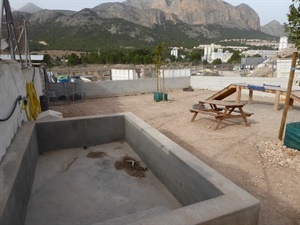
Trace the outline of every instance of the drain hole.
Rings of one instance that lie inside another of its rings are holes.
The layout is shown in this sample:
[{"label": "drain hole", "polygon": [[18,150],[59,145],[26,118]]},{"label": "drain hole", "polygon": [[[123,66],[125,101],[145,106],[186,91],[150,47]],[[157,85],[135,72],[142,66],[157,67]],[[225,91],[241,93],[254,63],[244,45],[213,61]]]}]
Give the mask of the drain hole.
[{"label": "drain hole", "polygon": [[101,158],[106,154],[103,152],[92,152],[92,151],[88,153],[87,156],[89,158]]},{"label": "drain hole", "polygon": [[142,178],[146,176],[145,172],[148,170],[146,166],[145,168],[141,166],[140,167],[139,161],[138,161],[133,158],[128,156],[124,156],[121,160],[116,161],[114,165],[116,170],[125,170],[128,175],[135,177]]}]

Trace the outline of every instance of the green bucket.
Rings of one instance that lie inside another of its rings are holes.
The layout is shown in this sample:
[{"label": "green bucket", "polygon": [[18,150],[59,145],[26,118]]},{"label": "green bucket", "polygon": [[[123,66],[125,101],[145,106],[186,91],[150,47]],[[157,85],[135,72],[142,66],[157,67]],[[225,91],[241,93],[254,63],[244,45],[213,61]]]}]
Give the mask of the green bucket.
[{"label": "green bucket", "polygon": [[164,96],[164,100],[167,101],[168,99],[168,94],[166,93],[158,92],[154,92],[154,101],[158,102],[163,100],[163,96]]}]

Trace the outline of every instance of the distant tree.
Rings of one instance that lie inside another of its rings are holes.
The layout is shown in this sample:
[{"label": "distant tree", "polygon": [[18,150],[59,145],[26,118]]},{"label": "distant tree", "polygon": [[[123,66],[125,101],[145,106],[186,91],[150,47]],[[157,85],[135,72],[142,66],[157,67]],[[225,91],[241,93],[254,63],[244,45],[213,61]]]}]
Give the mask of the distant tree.
[{"label": "distant tree", "polygon": [[[159,91],[164,93],[164,78],[161,73],[161,68],[165,63],[165,57],[166,47],[164,42],[162,42],[155,47],[154,52],[153,61],[155,65],[156,70],[157,84],[157,92],[159,92]],[[160,79],[162,79],[162,85],[158,85],[160,84]]]},{"label": "distant tree", "polygon": [[47,64],[48,68],[52,68],[54,66],[53,61],[53,60],[49,54],[44,54],[44,62]]},{"label": "distant tree", "polygon": [[216,59],[211,63],[214,65],[218,65],[222,64],[222,60],[218,58]]},{"label": "distant tree", "polygon": [[111,64],[116,64],[117,62],[117,57],[114,52],[111,52],[107,54],[105,59],[106,61],[106,63]]},{"label": "distant tree", "polygon": [[89,64],[90,63],[89,58],[89,53],[82,53],[80,56],[81,63],[84,65]]},{"label": "distant tree", "polygon": [[144,58],[144,64],[152,64],[153,63],[152,59],[152,55],[151,54],[147,54]]},{"label": "distant tree", "polygon": [[[292,0],[292,3],[289,8],[288,19],[288,23],[285,23],[284,25],[285,31],[289,33],[289,40],[293,42],[298,51],[300,51],[300,0]],[[300,84],[300,80],[297,80],[296,82],[299,86]],[[298,67],[300,63],[299,58],[298,57]]]},{"label": "distant tree", "polygon": [[170,55],[169,59],[170,59],[171,62],[175,62],[176,60],[176,56],[174,55]]},{"label": "distant tree", "polygon": [[201,55],[201,51],[197,49],[195,49],[191,51],[189,59],[190,59],[190,62],[192,62],[199,61],[197,62],[201,61],[202,56]]},{"label": "distant tree", "polygon": [[293,42],[298,51],[300,51],[300,1],[298,0],[292,0],[292,3],[289,8],[289,13],[287,14],[288,18],[288,23],[285,23],[284,26],[285,30],[289,35],[289,40]]},{"label": "distant tree", "polygon": [[203,65],[208,65],[209,64],[207,60],[203,60]]},{"label": "distant tree", "polygon": [[54,65],[57,66],[61,66],[62,64],[62,59],[61,58],[57,56],[54,61]]},{"label": "distant tree", "polygon": [[240,63],[241,59],[241,57],[238,51],[234,51],[231,57],[228,61],[228,63]]},{"label": "distant tree", "polygon": [[90,54],[89,52],[88,59],[89,63],[93,64],[97,64],[101,63],[100,56],[101,55],[97,52],[91,52]]},{"label": "distant tree", "polygon": [[143,56],[139,55],[135,55],[133,59],[133,63],[136,64],[143,64]]},{"label": "distant tree", "polygon": [[225,53],[227,51],[231,53],[235,52],[236,51],[231,48],[223,48],[223,51],[221,52]]},{"label": "distant tree", "polygon": [[252,58],[257,57],[263,57],[259,54],[256,54],[252,56]]},{"label": "distant tree", "polygon": [[67,64],[69,66],[73,66],[77,65],[81,63],[80,58],[77,54],[73,53],[72,54],[67,56],[67,61],[68,59]]},{"label": "distant tree", "polygon": [[116,62],[120,64],[126,63],[125,62],[125,56],[124,52],[119,49],[120,50],[115,51]]},{"label": "distant tree", "polygon": [[160,70],[162,66],[163,64],[164,66],[164,54],[166,50],[165,43],[163,42],[159,44],[155,47],[154,52],[154,54],[153,61],[157,70]]}]

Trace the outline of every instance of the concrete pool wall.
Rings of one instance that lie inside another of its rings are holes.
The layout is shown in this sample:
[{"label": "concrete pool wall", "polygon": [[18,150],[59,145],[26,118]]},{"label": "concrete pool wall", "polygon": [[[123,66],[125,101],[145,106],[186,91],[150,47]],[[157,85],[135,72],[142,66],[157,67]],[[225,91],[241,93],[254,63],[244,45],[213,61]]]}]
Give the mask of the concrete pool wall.
[{"label": "concrete pool wall", "polygon": [[149,125],[131,113],[61,119],[26,124],[21,127],[10,147],[7,154],[0,165],[1,192],[0,197],[0,224],[24,224],[28,204],[38,155],[45,151],[57,150],[76,147],[91,146],[118,141],[126,141],[161,182],[183,206],[183,207],[156,215],[131,224],[157,224],[161,223],[168,224],[238,224],[253,225],[258,223],[259,209],[259,201],[205,164]]}]

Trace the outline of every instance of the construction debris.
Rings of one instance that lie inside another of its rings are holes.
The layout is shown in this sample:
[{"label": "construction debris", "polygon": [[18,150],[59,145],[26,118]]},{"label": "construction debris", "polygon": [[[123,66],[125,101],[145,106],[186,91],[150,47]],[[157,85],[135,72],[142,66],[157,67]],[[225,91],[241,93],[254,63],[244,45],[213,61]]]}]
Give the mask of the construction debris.
[{"label": "construction debris", "polygon": [[300,151],[299,151],[285,147],[283,144],[280,140],[276,139],[272,140],[264,140],[257,143],[257,148],[258,146],[260,156],[268,161],[272,164],[275,165],[292,169],[297,171],[300,172]]}]

